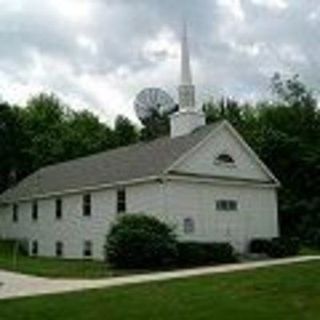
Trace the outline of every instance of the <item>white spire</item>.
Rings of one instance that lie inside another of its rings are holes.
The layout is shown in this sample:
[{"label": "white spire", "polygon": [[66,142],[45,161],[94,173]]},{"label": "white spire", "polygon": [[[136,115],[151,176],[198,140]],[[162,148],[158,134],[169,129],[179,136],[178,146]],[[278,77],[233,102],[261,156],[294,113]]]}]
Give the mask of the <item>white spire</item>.
[{"label": "white spire", "polygon": [[197,110],[195,102],[195,88],[192,83],[192,79],[190,67],[190,61],[188,44],[187,31],[185,23],[184,22],[183,29],[182,39],[181,46],[181,82],[178,89],[179,95],[179,110],[171,116],[170,121],[170,130],[172,138],[188,134],[192,132],[195,129],[204,125],[205,125],[205,116],[201,110]]},{"label": "white spire", "polygon": [[192,79],[190,67],[190,61],[188,44],[187,29],[185,21],[183,24],[182,40],[181,45],[181,85],[191,85],[192,83]]}]

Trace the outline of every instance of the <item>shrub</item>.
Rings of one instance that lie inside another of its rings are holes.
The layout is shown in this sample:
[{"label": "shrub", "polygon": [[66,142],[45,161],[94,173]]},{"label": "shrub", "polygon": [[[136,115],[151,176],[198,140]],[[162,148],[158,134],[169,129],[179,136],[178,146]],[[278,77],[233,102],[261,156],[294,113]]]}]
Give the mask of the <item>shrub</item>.
[{"label": "shrub", "polygon": [[316,249],[320,249],[320,230],[318,229],[311,229],[306,236],[307,239],[306,244],[307,245],[311,247]]},{"label": "shrub", "polygon": [[267,253],[269,249],[270,244],[270,240],[269,239],[255,238],[257,239],[252,239],[249,245],[249,250],[251,253],[255,253],[259,254],[263,253]]},{"label": "shrub", "polygon": [[292,237],[277,237],[279,238],[267,239],[253,239],[250,243],[250,252],[255,253],[264,253],[271,257],[276,258],[285,257],[290,256],[297,255],[300,249],[299,239]]},{"label": "shrub", "polygon": [[270,245],[268,249],[267,254],[271,257],[277,258],[291,256],[297,255],[300,249],[299,239],[292,237],[288,238],[282,237],[278,237],[280,238],[274,238],[270,241]]},{"label": "shrub", "polygon": [[211,255],[211,259],[215,262],[220,263],[228,263],[237,261],[237,260],[234,249],[231,244],[227,243],[221,243],[223,242],[219,243],[215,243],[209,244],[208,248],[209,250],[209,255]]},{"label": "shrub", "polygon": [[178,245],[178,263],[179,265],[188,266],[192,266],[201,265],[205,264],[209,262],[208,255],[206,249],[203,244],[195,242],[179,242]]},{"label": "shrub", "polygon": [[153,217],[144,215],[124,215],[113,225],[107,237],[106,254],[107,261],[116,267],[121,268],[148,268],[169,266],[175,262],[177,251],[177,242],[173,229],[164,223]]},{"label": "shrub", "polygon": [[208,264],[213,263],[223,263],[234,262],[237,260],[234,251],[233,247],[228,243],[211,243],[189,242],[179,242],[178,245],[178,262],[180,265],[191,266],[195,266]]}]

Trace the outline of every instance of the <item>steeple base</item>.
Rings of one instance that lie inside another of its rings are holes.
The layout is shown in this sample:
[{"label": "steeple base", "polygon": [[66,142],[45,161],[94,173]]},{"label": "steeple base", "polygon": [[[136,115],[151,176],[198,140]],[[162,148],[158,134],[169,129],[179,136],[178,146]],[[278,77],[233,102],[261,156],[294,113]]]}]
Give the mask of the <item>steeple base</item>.
[{"label": "steeple base", "polygon": [[170,119],[170,134],[171,138],[173,138],[185,135],[190,133],[195,129],[197,128],[205,125],[205,116],[203,112],[202,111],[190,110],[182,110],[173,114]]}]

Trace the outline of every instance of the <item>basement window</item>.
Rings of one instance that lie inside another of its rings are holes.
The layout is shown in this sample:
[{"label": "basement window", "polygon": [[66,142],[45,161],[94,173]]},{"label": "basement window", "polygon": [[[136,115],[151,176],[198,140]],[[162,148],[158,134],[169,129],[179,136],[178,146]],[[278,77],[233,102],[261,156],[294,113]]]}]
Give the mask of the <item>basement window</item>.
[{"label": "basement window", "polygon": [[16,204],[13,204],[12,211],[13,209],[12,215],[13,213],[12,217],[12,221],[15,223],[17,223],[19,219],[19,211],[18,204],[14,203]]},{"label": "basement window", "polygon": [[83,255],[85,258],[89,258],[92,257],[92,242],[88,240],[86,240],[85,242],[84,240],[83,251]]},{"label": "basement window", "polygon": [[216,201],[216,210],[219,211],[237,211],[238,209],[238,202],[234,200],[220,200]]},{"label": "basement window", "polygon": [[36,256],[38,255],[39,245],[38,247],[38,242],[39,241],[35,240],[33,242],[32,240],[31,247],[31,254],[32,256]]},{"label": "basement window", "polygon": [[56,257],[62,257],[63,255],[64,247],[63,242],[59,241],[57,241],[56,244]]}]

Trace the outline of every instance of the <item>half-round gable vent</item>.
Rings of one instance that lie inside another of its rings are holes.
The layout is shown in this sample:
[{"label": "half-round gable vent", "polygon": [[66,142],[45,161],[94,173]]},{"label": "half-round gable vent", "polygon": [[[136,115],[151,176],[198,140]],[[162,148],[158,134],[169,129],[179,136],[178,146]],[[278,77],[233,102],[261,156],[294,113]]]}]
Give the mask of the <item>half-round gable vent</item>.
[{"label": "half-round gable vent", "polygon": [[233,158],[233,157],[228,154],[224,153],[221,154],[216,157],[216,161],[217,163],[228,164],[234,164],[235,162]]}]

